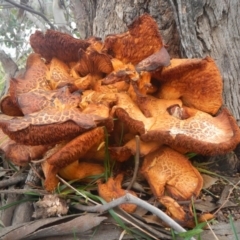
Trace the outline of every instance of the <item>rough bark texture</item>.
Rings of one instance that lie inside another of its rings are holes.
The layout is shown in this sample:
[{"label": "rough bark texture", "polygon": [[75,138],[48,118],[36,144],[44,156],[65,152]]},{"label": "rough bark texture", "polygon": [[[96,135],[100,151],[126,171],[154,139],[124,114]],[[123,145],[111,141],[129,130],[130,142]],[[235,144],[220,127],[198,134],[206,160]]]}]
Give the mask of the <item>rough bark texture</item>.
[{"label": "rough bark texture", "polygon": [[[240,123],[240,116],[239,101],[240,103],[238,78],[240,78],[240,60],[240,39],[239,35],[240,29],[240,18],[237,16],[240,11],[240,0],[147,0],[123,1],[119,0],[97,0],[96,3],[95,17],[93,21],[93,27],[92,32],[88,30],[84,33],[86,38],[91,34],[104,38],[107,34],[114,33],[118,33],[126,31],[128,25],[135,18],[145,12],[151,14],[156,20],[162,35],[171,57],[185,57],[189,58],[211,56],[216,62],[222,74],[224,82],[224,99],[226,104]],[[83,0],[81,4],[85,4],[89,1]],[[94,15],[91,11],[91,16]]]},{"label": "rough bark texture", "polygon": [[85,39],[93,35],[92,27],[94,18],[96,13],[96,0],[71,0],[71,6],[70,4],[71,9],[73,12],[75,20],[77,24],[77,28],[79,32],[81,39]]}]

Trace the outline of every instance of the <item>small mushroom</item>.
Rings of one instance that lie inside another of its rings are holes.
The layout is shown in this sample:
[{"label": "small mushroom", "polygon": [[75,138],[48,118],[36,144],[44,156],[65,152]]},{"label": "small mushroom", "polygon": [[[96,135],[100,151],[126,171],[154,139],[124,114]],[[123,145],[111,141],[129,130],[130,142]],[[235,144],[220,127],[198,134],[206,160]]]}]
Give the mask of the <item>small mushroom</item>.
[{"label": "small mushroom", "polygon": [[180,224],[184,227],[193,228],[196,226],[195,218],[197,218],[197,222],[199,223],[208,221],[214,218],[214,215],[209,213],[204,213],[200,215],[194,216],[191,207],[187,206],[181,206],[173,199],[168,196],[164,196],[158,200],[166,207],[166,212],[169,216]]},{"label": "small mushroom", "polygon": [[[109,180],[105,183],[98,182],[98,190],[99,196],[103,198],[105,201],[110,202],[115,199],[119,198],[123,196],[128,192],[135,196],[137,195],[132,191],[127,191],[123,189],[121,185],[123,180],[123,174],[119,174],[114,178],[112,177],[108,179]],[[126,212],[131,213],[135,211],[137,207],[135,204],[123,203],[125,204],[121,204],[120,207],[121,208],[126,211]]]},{"label": "small mushroom", "polygon": [[189,200],[193,195],[194,197],[198,196],[202,188],[203,180],[199,172],[192,165],[188,159],[181,154],[168,147],[161,147],[160,149],[154,152],[147,155],[144,159],[143,165],[141,171],[143,175],[147,180],[149,184],[154,195],[158,198],[162,197],[166,191],[168,195],[169,195],[178,200]]}]

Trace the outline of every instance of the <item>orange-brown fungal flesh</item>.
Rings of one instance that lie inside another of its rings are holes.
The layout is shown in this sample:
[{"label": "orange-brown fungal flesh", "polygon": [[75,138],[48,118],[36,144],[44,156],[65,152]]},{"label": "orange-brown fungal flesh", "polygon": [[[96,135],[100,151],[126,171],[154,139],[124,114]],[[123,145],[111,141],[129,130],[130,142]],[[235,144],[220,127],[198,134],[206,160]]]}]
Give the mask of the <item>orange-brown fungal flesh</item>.
[{"label": "orange-brown fungal flesh", "polygon": [[170,99],[175,99],[180,98],[186,106],[192,107],[211,114],[216,114],[222,105],[223,104],[222,95],[223,86],[222,79],[220,72],[212,58],[208,57],[204,59],[172,59],[170,66],[165,68],[159,73],[152,75],[161,81],[161,85],[159,89],[158,96],[159,98]]},{"label": "orange-brown fungal flesh", "polygon": [[74,84],[75,79],[71,76],[70,75],[70,70],[68,66],[65,63],[54,57],[51,61],[49,65],[49,70],[46,77],[50,87],[53,89],[60,88],[69,84]]},{"label": "orange-brown fungal flesh", "polygon": [[67,34],[52,30],[47,30],[45,34],[42,32],[37,30],[35,33],[30,36],[30,44],[34,51],[39,54],[49,62],[53,57],[55,57],[64,62],[73,62],[78,60],[78,51],[79,49],[83,49],[85,50],[90,46],[90,42],[86,40],[82,40],[74,38],[71,36]]},{"label": "orange-brown fungal flesh", "polygon": [[112,106],[117,102],[117,98],[116,94],[111,92],[107,93],[96,92],[96,91],[91,90],[87,90],[83,92],[82,96],[82,100],[80,104],[80,107],[84,109],[85,106],[91,103],[100,104],[98,103],[103,104],[107,106]]},{"label": "orange-brown fungal flesh", "polygon": [[[109,147],[109,151],[112,159],[121,162],[128,160],[131,156],[136,154],[136,142],[135,138],[133,138],[121,147]],[[150,153],[156,150],[162,145],[160,141],[152,142],[146,142],[140,141],[140,146],[139,153],[141,157],[145,156]]]},{"label": "orange-brown fungal flesh", "polygon": [[15,164],[19,166],[24,166],[28,164],[31,160],[36,160],[41,159],[50,146],[48,145],[29,146],[20,144],[15,143],[17,142],[12,141],[5,152],[5,157],[10,160]]},{"label": "orange-brown fungal flesh", "polygon": [[63,178],[67,180],[81,180],[83,179],[86,181],[90,179],[84,179],[86,178],[92,177],[103,174],[104,172],[104,168],[102,165],[95,163],[91,163],[78,161],[74,161],[74,162],[59,170],[59,175]]},{"label": "orange-brown fungal flesh", "polygon": [[2,113],[10,116],[23,116],[23,114],[21,110],[16,102],[17,101],[12,101],[12,100],[11,96],[7,96],[9,95],[5,96],[1,99],[0,105],[0,109]]},{"label": "orange-brown fungal flesh", "polygon": [[185,208],[187,207],[181,206],[173,199],[168,196],[164,196],[159,199],[159,202],[165,206],[166,208],[166,213],[173,219],[178,222],[181,226],[189,228],[193,228],[196,226],[195,217],[197,217],[197,222],[199,223],[206,222],[214,218],[214,215],[209,213],[204,213],[200,215],[194,217],[191,207]]},{"label": "orange-brown fungal flesh", "polygon": [[67,166],[78,159],[84,156],[90,148],[91,149],[96,143],[103,142],[104,140],[104,129],[103,127],[99,127],[84,133],[67,143],[66,145],[54,154],[50,156],[47,160],[49,164],[53,165],[59,168],[62,168]]},{"label": "orange-brown fungal flesh", "polygon": [[75,67],[74,68],[80,75],[81,76],[85,76],[90,73],[105,73],[107,74],[113,71],[113,68],[111,60],[111,56],[108,55],[104,53],[99,52],[95,50],[86,51],[86,53],[84,50],[80,49],[78,55],[79,53],[79,59]]},{"label": "orange-brown fungal flesh", "polygon": [[[103,198],[105,201],[110,202],[113,200],[123,196],[128,192],[121,187],[121,186],[123,178],[123,174],[119,174],[114,178],[110,177],[106,183],[99,183],[98,186],[98,190],[99,196]],[[133,204],[121,204],[120,207],[124,210],[129,213],[131,213],[135,211],[137,206]],[[130,193],[135,196],[137,195],[132,191],[127,191]]]},{"label": "orange-brown fungal flesh", "polygon": [[46,190],[50,192],[55,190],[55,189],[59,183],[59,178],[58,180],[57,176],[56,176],[59,170],[60,169],[56,167],[52,165],[51,165],[46,161],[42,163],[42,169],[45,177],[44,186]]},{"label": "orange-brown fungal flesh", "polygon": [[144,176],[147,180],[149,184],[154,195],[158,198],[162,197],[166,191],[170,196],[171,196],[179,200],[189,200],[193,196],[198,196],[202,188],[203,180],[199,172],[195,169],[187,158],[181,154],[175,151],[168,147],[161,147],[160,149],[150,154],[145,157],[141,171]]},{"label": "orange-brown fungal flesh", "polygon": [[28,164],[31,160],[34,160],[41,159],[43,156],[51,146],[50,145],[46,145],[30,146],[19,144],[12,140],[5,134],[4,134],[2,130],[0,130],[0,150],[1,154],[3,154],[5,158],[11,161],[15,164],[19,166],[24,166]]},{"label": "orange-brown fungal flesh", "polygon": [[138,18],[128,27],[128,31],[124,33],[120,34],[110,35],[107,36],[104,42],[104,50],[109,54],[125,63],[131,63],[135,65],[152,54],[156,52],[161,49],[163,45],[156,21],[148,14],[144,14]]}]

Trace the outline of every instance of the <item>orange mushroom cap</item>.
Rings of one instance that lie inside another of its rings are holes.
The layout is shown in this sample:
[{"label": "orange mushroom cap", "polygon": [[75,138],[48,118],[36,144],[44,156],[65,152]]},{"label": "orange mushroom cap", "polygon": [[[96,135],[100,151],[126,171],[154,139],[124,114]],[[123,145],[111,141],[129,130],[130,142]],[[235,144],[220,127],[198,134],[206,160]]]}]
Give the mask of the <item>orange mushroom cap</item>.
[{"label": "orange mushroom cap", "polygon": [[11,96],[18,96],[18,94],[28,92],[34,89],[39,89],[50,90],[50,86],[48,84],[46,80],[46,76],[48,69],[43,60],[42,60],[40,55],[35,53],[31,53],[28,57],[26,65],[26,69],[24,74],[22,78],[16,78],[11,79],[9,91]]},{"label": "orange mushroom cap", "polygon": [[166,191],[169,195],[179,200],[189,200],[193,196],[198,196],[202,188],[203,180],[199,172],[195,169],[187,158],[183,155],[179,153],[168,147],[161,147],[160,149],[146,156],[143,163],[141,171],[144,176],[147,180],[152,190],[154,195],[158,198],[162,197]]},{"label": "orange mushroom cap", "polygon": [[85,155],[88,151],[90,149],[97,143],[99,143],[99,144],[104,141],[104,130],[102,127],[98,127],[86,132],[75,138],[69,142],[63,147],[58,151],[49,157],[47,160],[49,164],[54,165],[59,168],[62,168],[67,166],[78,159],[79,159]]},{"label": "orange mushroom cap", "polygon": [[[127,191],[123,189],[122,189],[121,185],[123,180],[123,174],[119,174],[114,178],[110,177],[106,183],[99,183],[98,186],[98,190],[99,196],[103,198],[105,201],[109,202],[115,199],[119,198],[123,196],[128,192],[135,196],[137,195],[132,191]],[[121,204],[120,207],[127,212],[131,213],[135,211],[137,207],[135,204],[131,204],[127,203],[128,204]]]},{"label": "orange mushroom cap", "polygon": [[209,57],[204,58],[206,59],[172,59],[170,67],[166,67],[160,72],[153,74],[153,76],[161,81],[161,83],[158,94],[158,98],[169,99],[175,99],[180,98],[186,106],[192,107],[211,114],[216,114],[222,105],[223,104],[222,95],[223,86],[222,79],[220,72],[213,59]]},{"label": "orange mushroom cap", "polygon": [[135,65],[152,54],[160,50],[163,45],[156,21],[148,14],[144,14],[138,18],[128,27],[128,31],[122,34],[108,35],[105,40],[103,49],[109,54],[125,63],[131,63]]},{"label": "orange mushroom cap", "polygon": [[112,119],[99,116],[91,114],[87,114],[83,113],[77,108],[73,108],[61,110],[58,110],[54,108],[50,108],[44,109],[42,111],[30,114],[23,117],[17,117],[13,118],[2,115],[0,118],[0,126],[4,132],[6,134],[12,139],[19,143],[30,145],[53,144],[64,140],[71,139],[77,136],[81,133],[93,128],[97,127],[99,125],[104,125],[111,128],[112,126]]},{"label": "orange mushroom cap", "polygon": [[78,49],[82,49],[86,50],[88,46],[89,47],[91,43],[86,40],[77,39],[65,33],[53,30],[47,30],[45,34],[42,32],[37,30],[35,33],[30,36],[30,44],[34,51],[35,52],[39,54],[49,62],[53,57],[55,57],[64,62],[73,62],[78,60]]},{"label": "orange mushroom cap", "polygon": [[2,130],[0,130],[0,150],[1,154],[3,154],[7,160],[9,160],[15,164],[19,166],[24,166],[28,164],[31,160],[34,160],[41,159],[47,150],[51,147],[50,145],[46,145],[30,146],[19,144],[12,140],[5,134],[4,134]]}]

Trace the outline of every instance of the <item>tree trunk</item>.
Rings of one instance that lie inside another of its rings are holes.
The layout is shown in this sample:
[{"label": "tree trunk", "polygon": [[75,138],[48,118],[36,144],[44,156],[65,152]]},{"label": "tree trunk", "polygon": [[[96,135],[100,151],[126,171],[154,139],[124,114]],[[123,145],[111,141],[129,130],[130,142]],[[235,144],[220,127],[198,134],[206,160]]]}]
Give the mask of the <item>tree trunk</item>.
[{"label": "tree trunk", "polygon": [[[147,0],[124,1],[116,0],[97,0],[96,7],[93,3],[91,12],[95,11],[95,14],[91,13],[91,16],[95,16],[93,21],[92,30],[87,30],[82,36],[88,37],[92,34],[104,38],[107,34],[114,33],[118,33],[126,31],[127,25],[144,12],[148,13],[155,18],[159,26],[160,31],[171,57],[201,58],[207,56],[211,56],[216,62],[222,74],[224,85],[224,91],[223,95],[226,106],[231,110],[240,125],[240,99],[238,78],[240,78],[240,61],[240,39],[239,35],[240,29],[240,24],[238,14],[240,11],[240,4],[239,0]],[[87,4],[88,0],[82,0],[81,5]]]}]

